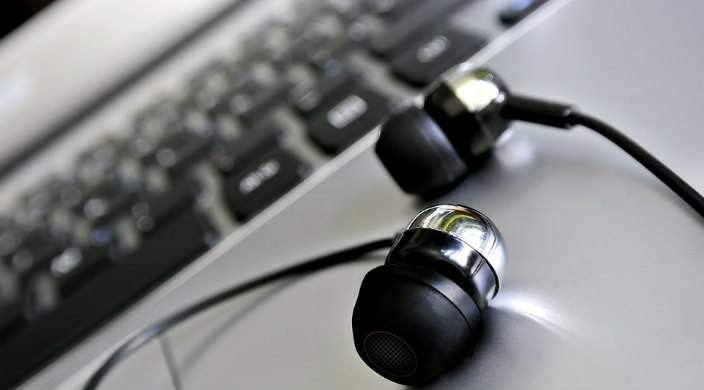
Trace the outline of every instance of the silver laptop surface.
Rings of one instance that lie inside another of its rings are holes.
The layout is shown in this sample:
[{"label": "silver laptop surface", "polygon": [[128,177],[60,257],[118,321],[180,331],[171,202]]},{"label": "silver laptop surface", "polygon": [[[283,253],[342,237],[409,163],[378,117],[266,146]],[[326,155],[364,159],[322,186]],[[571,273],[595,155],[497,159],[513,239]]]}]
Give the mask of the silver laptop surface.
[{"label": "silver laptop surface", "polygon": [[[702,285],[702,222],[691,209],[628,156],[592,132],[578,127],[568,132],[515,123],[511,137],[500,144],[488,165],[438,200],[424,201],[401,192],[373,153],[376,128],[333,155],[318,150],[295,112],[287,108],[276,117],[294,129],[286,142],[312,169],[309,177],[244,222],[219,212],[230,207],[225,195],[215,196],[206,207],[220,238],[212,247],[26,380],[21,389],[78,389],[113,348],[131,333],[188,304],[240,282],[309,257],[371,239],[392,236],[428,204],[461,202],[490,216],[504,234],[510,259],[501,292],[485,312],[483,335],[472,356],[428,387],[442,388],[696,388],[702,382]],[[129,5],[114,1],[61,0],[0,43],[0,126],[2,163],[16,161],[15,154],[58,130],[61,135],[3,176],[0,202],[12,211],[16,197],[48,175],[74,170],[75,157],[108,135],[127,134],[136,113],[163,96],[187,96],[186,80],[213,59],[239,55],[235,44],[246,43],[267,19],[292,17],[304,12],[291,1],[249,1],[235,6],[224,0],[166,2],[153,0]],[[503,76],[512,91],[576,104],[581,110],[613,124],[653,153],[700,192],[704,192],[703,132],[699,131],[702,102],[704,55],[698,48],[703,31],[697,2],[552,0],[510,29],[500,25],[496,17],[509,2],[478,0],[451,16],[452,24],[483,32],[489,42],[468,61],[489,66]],[[182,388],[399,388],[366,367],[354,350],[349,319],[363,275],[383,260],[383,254],[328,271],[270,286],[208,312],[167,333]],[[159,343],[153,343],[126,361],[108,376],[103,388],[174,388]],[[364,69],[366,80],[402,102],[422,90],[392,75],[383,59],[363,53],[348,60],[355,69]],[[213,25],[193,37],[193,32],[211,19]]]}]

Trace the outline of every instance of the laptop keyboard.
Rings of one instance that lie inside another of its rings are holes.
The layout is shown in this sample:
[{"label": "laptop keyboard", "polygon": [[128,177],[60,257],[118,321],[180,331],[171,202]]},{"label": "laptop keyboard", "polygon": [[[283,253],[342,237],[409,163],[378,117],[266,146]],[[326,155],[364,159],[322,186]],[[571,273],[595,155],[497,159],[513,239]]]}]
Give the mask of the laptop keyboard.
[{"label": "laptop keyboard", "polygon": [[[290,122],[278,120],[277,112],[285,111],[303,130],[305,142],[328,161],[375,127],[404,96],[368,80],[366,63],[381,63],[391,78],[417,92],[452,66],[476,53],[493,38],[466,28],[458,28],[446,22],[456,10],[482,0],[388,0],[332,1],[303,3],[294,22],[268,22],[242,44],[242,54],[236,59],[213,59],[188,81],[187,96],[165,97],[135,116],[132,129],[123,137],[111,137],[77,155],[74,171],[49,179],[21,196],[14,210],[7,210],[0,223],[0,385],[4,387],[15,385],[75,343],[92,330],[203,253],[302,182],[317,168],[290,139]],[[214,210],[213,199],[225,206]]]}]

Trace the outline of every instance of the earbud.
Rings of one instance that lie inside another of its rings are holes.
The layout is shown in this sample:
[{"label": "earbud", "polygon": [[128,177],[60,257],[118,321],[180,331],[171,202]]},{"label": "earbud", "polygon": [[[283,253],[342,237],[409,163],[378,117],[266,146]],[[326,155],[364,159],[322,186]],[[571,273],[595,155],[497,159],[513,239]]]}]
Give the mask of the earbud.
[{"label": "earbud", "polygon": [[375,149],[378,156],[388,171],[403,190],[408,193],[432,197],[447,191],[470,172],[480,168],[488,159],[498,138],[504,133],[512,120],[519,119],[567,129],[573,125],[568,120],[571,106],[535,100],[511,95],[503,82],[495,73],[483,68],[474,69],[464,63],[451,72],[416,104],[404,108],[392,114],[382,127]]},{"label": "earbud", "polygon": [[374,269],[365,276],[353,312],[352,323],[354,342],[357,352],[367,365],[381,375],[395,382],[406,385],[424,385],[453,366],[464,356],[471,352],[476,341],[482,311],[499,290],[506,259],[504,244],[498,229],[486,216],[468,207],[456,205],[442,205],[429,208],[419,213],[395,242],[387,257],[385,264]]},{"label": "earbud", "polygon": [[396,181],[405,192],[426,196],[433,196],[446,191],[469,172],[481,167],[490,155],[496,140],[508,128],[508,121],[501,116],[501,111],[508,95],[508,91],[501,80],[493,73],[485,69],[469,69],[460,67],[450,74],[425,96],[422,103],[404,108],[391,115],[382,128],[375,148],[377,155]]}]

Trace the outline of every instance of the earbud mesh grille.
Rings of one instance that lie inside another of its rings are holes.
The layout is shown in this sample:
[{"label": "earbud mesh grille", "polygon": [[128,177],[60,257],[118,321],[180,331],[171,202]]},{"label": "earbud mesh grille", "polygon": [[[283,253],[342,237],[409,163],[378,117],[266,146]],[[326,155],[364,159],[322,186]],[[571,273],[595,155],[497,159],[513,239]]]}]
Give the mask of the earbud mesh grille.
[{"label": "earbud mesh grille", "polygon": [[401,377],[408,376],[414,373],[417,367],[417,359],[415,353],[405,341],[395,335],[385,332],[373,332],[367,336],[364,343],[365,351],[370,361],[380,370],[390,375]]}]

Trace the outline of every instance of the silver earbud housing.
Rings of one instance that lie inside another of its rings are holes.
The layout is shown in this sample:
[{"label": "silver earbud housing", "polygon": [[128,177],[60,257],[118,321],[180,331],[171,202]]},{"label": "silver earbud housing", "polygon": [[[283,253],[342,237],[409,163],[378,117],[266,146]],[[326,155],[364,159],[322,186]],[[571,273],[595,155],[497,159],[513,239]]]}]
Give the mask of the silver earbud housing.
[{"label": "silver earbud housing", "polygon": [[501,107],[507,98],[507,93],[504,84],[490,71],[484,68],[473,68],[466,66],[459,66],[452,72],[448,73],[444,82],[453,92],[456,97],[463,105],[464,109],[471,113],[478,114],[495,106]]},{"label": "silver earbud housing", "polygon": [[490,219],[475,209],[459,205],[438,205],[426,209],[420,212],[407,228],[406,232],[416,229],[429,229],[445,233],[463,242],[473,250],[466,253],[454,253],[447,256],[452,265],[458,269],[470,279],[477,274],[478,270],[485,265],[491,268],[495,282],[488,285],[482,294],[487,300],[493,298],[499,291],[505,268],[507,256],[503,239],[498,229]]},{"label": "silver earbud housing", "polygon": [[504,82],[495,74],[486,68],[473,68],[468,64],[462,64],[446,74],[442,82],[437,85],[426,95],[423,108],[434,120],[449,139],[468,167],[474,166],[476,159],[490,152],[493,148],[497,140],[508,127],[510,122],[501,113],[508,99],[509,93]]}]

